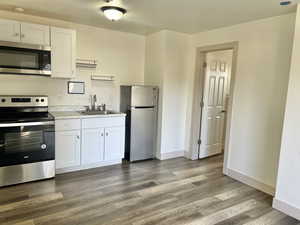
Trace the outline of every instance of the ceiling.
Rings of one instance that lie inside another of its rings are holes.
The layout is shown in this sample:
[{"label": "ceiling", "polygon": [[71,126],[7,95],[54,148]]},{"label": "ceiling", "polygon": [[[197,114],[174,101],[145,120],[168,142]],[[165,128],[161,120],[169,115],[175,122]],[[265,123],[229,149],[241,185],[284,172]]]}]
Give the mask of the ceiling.
[{"label": "ceiling", "polygon": [[[25,9],[24,13],[34,15],[64,20],[77,23],[141,34],[146,34],[165,29],[188,33],[194,33],[232,25],[269,17],[276,16],[292,12],[296,9],[295,3],[289,6],[279,6],[279,0],[115,0],[111,3],[106,3],[102,0],[0,0],[0,9],[12,11],[16,7],[21,7]],[[108,21],[98,9],[105,5],[114,5],[123,7],[129,11],[121,21],[114,22]]]}]

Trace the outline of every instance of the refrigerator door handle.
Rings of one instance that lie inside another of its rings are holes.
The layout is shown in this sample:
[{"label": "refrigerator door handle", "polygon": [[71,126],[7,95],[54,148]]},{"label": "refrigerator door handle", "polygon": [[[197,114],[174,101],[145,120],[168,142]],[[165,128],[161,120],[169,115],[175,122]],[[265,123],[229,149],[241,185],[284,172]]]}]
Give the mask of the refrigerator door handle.
[{"label": "refrigerator door handle", "polygon": [[134,106],[131,108],[136,109],[148,109],[155,108],[155,106]]}]

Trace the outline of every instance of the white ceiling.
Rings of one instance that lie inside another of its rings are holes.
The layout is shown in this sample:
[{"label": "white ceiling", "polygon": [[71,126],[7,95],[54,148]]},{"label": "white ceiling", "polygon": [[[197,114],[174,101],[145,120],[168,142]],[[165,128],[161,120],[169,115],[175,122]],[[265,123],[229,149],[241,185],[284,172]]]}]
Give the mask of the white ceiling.
[{"label": "white ceiling", "polygon": [[[115,0],[111,3],[107,4],[102,0],[0,0],[0,9],[11,10],[16,7],[21,7],[25,9],[25,13],[35,15],[59,19],[84,24],[112,29],[142,34],[146,34],[160,30],[167,29],[187,33],[193,33],[241,23],[250,21],[284,14],[295,11],[295,4],[283,7],[279,5],[279,0]],[[115,22],[108,21],[98,9],[105,5],[114,5],[123,7],[129,11],[121,21]]]}]

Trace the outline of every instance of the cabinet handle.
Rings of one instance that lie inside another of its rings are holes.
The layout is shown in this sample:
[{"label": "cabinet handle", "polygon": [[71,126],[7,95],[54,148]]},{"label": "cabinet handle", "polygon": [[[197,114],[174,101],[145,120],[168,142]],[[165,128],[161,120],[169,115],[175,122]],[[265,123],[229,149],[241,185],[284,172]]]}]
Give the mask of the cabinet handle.
[{"label": "cabinet handle", "polygon": [[102,132],[101,134],[102,138],[104,135]]},{"label": "cabinet handle", "polygon": [[77,135],[77,139],[80,139],[80,137],[81,136]]},{"label": "cabinet handle", "polygon": [[15,37],[19,36],[19,33],[15,33],[14,36],[17,36]]},{"label": "cabinet handle", "polygon": [[106,136],[108,136],[108,133],[106,133]]},{"label": "cabinet handle", "polygon": [[24,38],[26,36],[23,34],[21,34],[21,38]]}]

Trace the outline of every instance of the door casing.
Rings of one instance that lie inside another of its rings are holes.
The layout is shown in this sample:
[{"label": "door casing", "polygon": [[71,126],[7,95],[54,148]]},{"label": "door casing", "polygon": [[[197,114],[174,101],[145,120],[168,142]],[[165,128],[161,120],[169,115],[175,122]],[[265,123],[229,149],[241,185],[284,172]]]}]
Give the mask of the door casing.
[{"label": "door casing", "polygon": [[200,47],[196,49],[196,71],[194,83],[194,94],[192,119],[191,136],[191,141],[190,145],[191,152],[190,157],[193,161],[198,159],[198,151],[199,147],[198,142],[201,133],[201,125],[202,111],[201,104],[204,92],[205,76],[205,71],[203,65],[205,62],[205,54],[209,52],[227,50],[233,50],[232,68],[231,75],[230,88],[230,92],[228,104],[226,126],[225,142],[224,157],[224,162],[223,173],[227,175],[228,162],[230,153],[229,148],[229,141],[231,125],[232,115],[232,106],[234,94],[235,81],[237,64],[238,50],[239,42],[231,42],[227,43]]}]

